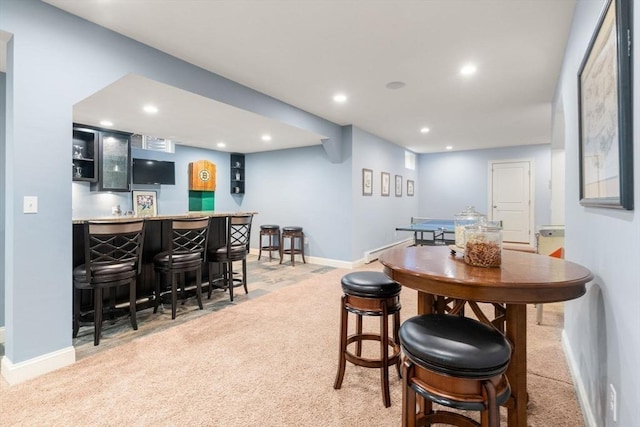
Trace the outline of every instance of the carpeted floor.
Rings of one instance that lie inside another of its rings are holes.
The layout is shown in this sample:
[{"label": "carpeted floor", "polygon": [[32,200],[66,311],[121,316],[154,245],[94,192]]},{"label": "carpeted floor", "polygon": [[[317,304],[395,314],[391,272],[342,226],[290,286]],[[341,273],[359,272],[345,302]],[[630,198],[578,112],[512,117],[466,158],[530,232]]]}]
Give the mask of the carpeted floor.
[{"label": "carpeted floor", "polygon": [[[401,404],[401,382],[392,370],[391,385],[392,406],[384,409],[380,392],[378,371],[348,365],[342,389],[337,391],[332,387],[337,365],[340,277],[349,271],[309,265],[286,266],[252,259],[249,276],[251,285],[248,298],[241,291],[235,304],[223,303],[223,292],[201,312],[193,300],[186,302],[174,323],[163,321],[169,311],[139,319],[140,330],[126,336],[112,335],[119,325],[108,331],[97,349],[81,341],[90,339],[90,330],[77,342],[78,360],[75,364],[27,382],[10,387],[0,380],[0,426],[158,425],[165,426],[395,426],[400,425]],[[583,423],[560,343],[562,305],[546,305],[543,325],[536,325],[533,306],[529,311],[529,426],[579,426]],[[402,318],[415,314],[416,296],[414,291],[405,289],[402,294]],[[380,269],[375,263],[361,269]]]}]

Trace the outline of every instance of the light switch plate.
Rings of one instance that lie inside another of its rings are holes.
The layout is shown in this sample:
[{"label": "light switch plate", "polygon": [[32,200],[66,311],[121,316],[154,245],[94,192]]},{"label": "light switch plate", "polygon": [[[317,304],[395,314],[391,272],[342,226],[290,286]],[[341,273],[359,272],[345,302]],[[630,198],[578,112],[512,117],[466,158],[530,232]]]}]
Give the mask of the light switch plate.
[{"label": "light switch plate", "polygon": [[38,211],[38,197],[36,196],[25,196],[23,200],[23,212],[26,213],[37,213]]}]

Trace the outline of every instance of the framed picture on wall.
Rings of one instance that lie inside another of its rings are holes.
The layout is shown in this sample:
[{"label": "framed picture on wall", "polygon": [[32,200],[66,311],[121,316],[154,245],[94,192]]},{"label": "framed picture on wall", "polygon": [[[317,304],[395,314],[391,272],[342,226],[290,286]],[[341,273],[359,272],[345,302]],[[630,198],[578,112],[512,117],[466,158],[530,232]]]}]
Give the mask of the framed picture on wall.
[{"label": "framed picture on wall", "polygon": [[381,196],[389,196],[390,194],[390,174],[386,172],[381,172]]},{"label": "framed picture on wall", "polygon": [[626,40],[634,38],[631,33],[630,10],[631,0],[608,0],[593,35],[578,73],[580,204],[584,205],[632,210],[634,206],[633,195],[633,175],[632,82],[630,48]]},{"label": "framed picture on wall", "polygon": [[362,194],[366,196],[371,196],[373,193],[373,171],[370,169],[364,169],[363,167],[362,172]]},{"label": "framed picture on wall", "polygon": [[414,181],[412,180],[407,180],[407,196],[414,196]]},{"label": "framed picture on wall", "polygon": [[395,175],[395,196],[400,197],[402,196],[402,176],[400,175]]},{"label": "framed picture on wall", "polygon": [[132,205],[135,216],[140,217],[153,216],[157,216],[157,195],[155,191],[132,191],[133,204]]}]

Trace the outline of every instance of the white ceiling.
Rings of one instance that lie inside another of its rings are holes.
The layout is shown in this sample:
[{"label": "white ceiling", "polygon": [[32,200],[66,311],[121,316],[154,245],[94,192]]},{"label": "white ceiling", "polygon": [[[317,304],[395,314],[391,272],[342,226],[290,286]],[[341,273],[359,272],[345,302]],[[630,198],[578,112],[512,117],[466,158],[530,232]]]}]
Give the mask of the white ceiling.
[{"label": "white ceiling", "polygon": [[[419,153],[442,152],[448,144],[459,150],[545,143],[551,143],[551,105],[576,0],[164,0],[43,0],[48,3],[341,125],[351,124]],[[187,102],[186,111],[161,125],[175,124],[170,130],[143,121],[131,112],[112,110],[115,127],[165,138],[172,136],[187,145],[212,144],[238,130],[204,122],[189,122],[189,135],[178,124],[208,105],[207,100],[195,99],[191,105],[186,94],[133,75],[132,81],[117,82],[86,102],[138,93],[129,83],[141,84],[140,92],[152,88],[168,99],[175,97]],[[467,62],[475,62],[479,71],[469,78],[459,74],[459,68]],[[99,102],[85,110],[82,102],[76,113],[101,115]],[[348,102],[336,106],[331,97],[338,91],[347,94]],[[391,81],[406,82],[406,87],[392,91],[384,86]],[[255,144],[240,151],[248,152],[269,149]],[[119,123],[139,123],[140,129],[125,129]],[[318,142],[319,135],[308,135],[306,144]],[[425,126],[432,130],[425,135],[418,131]],[[265,119],[251,114],[258,121]]]}]

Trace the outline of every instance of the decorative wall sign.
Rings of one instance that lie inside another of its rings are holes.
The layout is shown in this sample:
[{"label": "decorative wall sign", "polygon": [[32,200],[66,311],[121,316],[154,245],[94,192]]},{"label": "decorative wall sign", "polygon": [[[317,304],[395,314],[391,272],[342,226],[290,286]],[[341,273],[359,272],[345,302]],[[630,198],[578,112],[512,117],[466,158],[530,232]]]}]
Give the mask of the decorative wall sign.
[{"label": "decorative wall sign", "polygon": [[189,190],[204,191],[215,191],[216,187],[216,165],[208,160],[201,160],[189,163]]},{"label": "decorative wall sign", "polygon": [[580,202],[582,205],[614,208],[633,209],[633,171],[632,96],[631,49],[628,41],[633,39],[631,31],[631,0],[609,0],[601,16],[578,73],[579,103]]}]

